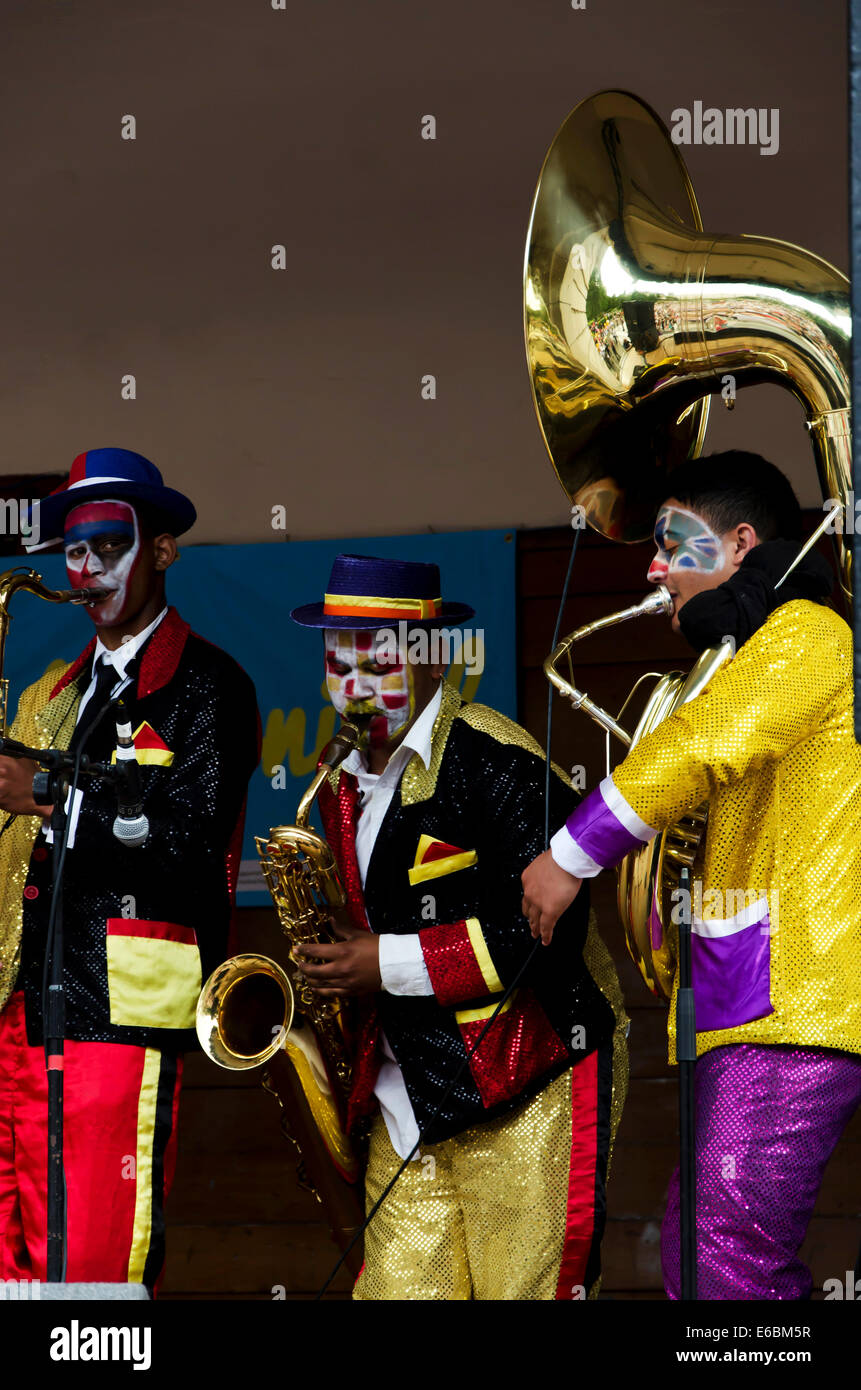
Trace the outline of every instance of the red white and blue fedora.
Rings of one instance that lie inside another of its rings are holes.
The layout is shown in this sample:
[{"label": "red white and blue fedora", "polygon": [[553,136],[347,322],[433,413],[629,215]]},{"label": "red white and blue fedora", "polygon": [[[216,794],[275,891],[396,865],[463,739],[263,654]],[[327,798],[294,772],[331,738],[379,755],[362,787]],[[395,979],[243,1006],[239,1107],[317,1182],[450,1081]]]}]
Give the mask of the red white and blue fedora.
[{"label": "red white and blue fedora", "polygon": [[291,611],[292,620],[303,627],[355,630],[371,630],[392,625],[404,619],[412,626],[437,627],[460,623],[473,616],[475,610],[467,604],[442,601],[440,573],[437,564],[386,559],[341,553],[334,561],[324,601],[298,607]]},{"label": "red white and blue fedora", "polygon": [[38,544],[27,546],[27,550],[44,549],[62,541],[65,518],[70,511],[84,502],[116,498],[144,504],[165,530],[176,536],[188,530],[196,521],[196,510],[190,500],[179,492],[164,485],[159,469],[141,454],[118,448],[101,448],[80,453],[74,460],[68,480],[32,507],[31,524],[39,537]]}]

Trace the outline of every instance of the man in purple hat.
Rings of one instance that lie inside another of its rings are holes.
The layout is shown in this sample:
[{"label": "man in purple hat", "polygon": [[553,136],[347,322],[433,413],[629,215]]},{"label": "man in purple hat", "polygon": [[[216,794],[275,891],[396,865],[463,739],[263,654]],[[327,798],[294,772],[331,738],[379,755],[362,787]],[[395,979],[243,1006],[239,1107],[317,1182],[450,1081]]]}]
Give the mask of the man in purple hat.
[{"label": "man in purple hat", "polygon": [[[554,951],[538,952],[518,980],[531,950],[529,928],[520,911],[520,872],[544,843],[545,773],[541,749],[523,729],[487,707],[465,703],[433,659],[422,661],[420,636],[473,616],[468,605],[441,602],[438,566],[342,554],[336,559],[324,601],[293,610],[295,622],[323,631],[326,684],[338,714],[360,727],[363,740],[320,794],[321,818],[347,890],[349,921],[335,925],[337,942],[296,952],[302,971],[321,995],[355,999],[357,1034],[347,1127],[372,1120],[365,1195],[370,1208],[418,1142],[414,1157],[370,1223],[365,1239],[365,1264],[353,1295],[359,1299],[573,1299],[598,1293],[608,1160],[627,1085],[626,1023],[616,973],[581,896]],[[550,785],[551,817],[576,804],[576,797],[560,774]]]},{"label": "man in purple hat", "polygon": [[[131,451],[102,448],[77,457],[68,482],[39,505],[40,546],[63,544],[71,586],[100,593],[87,610],[97,633],[75,662],[47,673],[23,693],[11,736],[32,747],[68,748],[108,764],[117,753],[117,701],[122,695],[132,731],[149,833],[135,848],[116,836],[117,794],[110,784],[84,779],[71,807],[63,889],[65,1017],[64,1174],[67,1194],[67,1272],[69,1282],[100,1281],[155,1285],[164,1262],[164,1204],[175,1164],[176,1120],[184,1050],[197,1045],[193,1018],[202,980],[224,957],[235,888],[247,784],[258,757],[258,719],[253,683],[229,656],[194,634],[165,599],[165,573],[177,556],[176,538],[193,524],[196,513],[189,499],[165,486],[155,465]],[[48,805],[34,803],[32,762],[0,756],[0,806],[9,814],[0,832],[1,914],[5,942],[0,977],[0,1248],[0,1278],[17,1280],[46,1278],[47,1091],[44,1052],[43,970],[53,889]]]}]

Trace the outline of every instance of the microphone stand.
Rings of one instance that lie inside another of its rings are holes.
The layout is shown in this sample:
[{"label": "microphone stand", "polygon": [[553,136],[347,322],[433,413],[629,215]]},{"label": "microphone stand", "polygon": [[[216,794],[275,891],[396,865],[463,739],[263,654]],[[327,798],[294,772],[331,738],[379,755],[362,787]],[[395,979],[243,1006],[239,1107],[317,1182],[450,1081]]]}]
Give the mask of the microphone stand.
[{"label": "microphone stand", "polygon": [[48,978],[47,997],[44,1003],[44,1042],[48,1092],[47,1271],[47,1282],[59,1282],[64,1279],[66,1250],[66,1193],[63,1160],[63,1137],[65,1002],[63,967],[63,926],[62,875],[68,836],[69,819],[65,807],[68,779],[64,774],[49,772],[53,805],[50,823],[53,835],[52,878],[52,904],[49,916],[46,956]]},{"label": "microphone stand", "polygon": [[680,1159],[679,1171],[681,1300],[697,1301],[696,1163],[695,1140],[695,1106],[694,1085],[696,1058],[696,1027],[691,955],[692,911],[689,868],[683,866],[680,876],[681,902],[682,910],[678,936],[679,954],[679,985],[676,1002],[676,1054],[679,1071],[679,1103]]},{"label": "microphone stand", "polygon": [[33,759],[43,770],[34,776],[34,801],[42,805],[52,802],[50,824],[53,835],[52,894],[45,958],[46,996],[43,1000],[43,1031],[48,1093],[47,1253],[47,1282],[63,1282],[66,1262],[66,1194],[63,1164],[63,1121],[65,1017],[63,911],[63,871],[70,824],[65,806],[69,789],[75,792],[81,774],[113,782],[117,781],[117,770],[110,765],[91,761],[86,756],[57,749],[34,749],[10,739],[0,739],[0,755]]}]

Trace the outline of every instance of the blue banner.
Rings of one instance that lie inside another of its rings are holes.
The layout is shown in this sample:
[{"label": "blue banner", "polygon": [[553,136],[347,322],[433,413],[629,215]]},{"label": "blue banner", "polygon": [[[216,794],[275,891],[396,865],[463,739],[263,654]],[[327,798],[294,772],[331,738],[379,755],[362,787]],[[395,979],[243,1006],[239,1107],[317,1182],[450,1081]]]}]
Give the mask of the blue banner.
[{"label": "blue banner", "polygon": [[[319,752],[331,736],[338,720],[326,697],[321,633],[297,627],[288,617],[293,606],[322,600],[334,555],[345,552],[438,563],[441,571],[443,599],[468,602],[477,612],[466,626],[470,636],[479,636],[483,671],[453,661],[448,676],[467,699],[478,699],[516,718],[515,583],[515,542],[511,532],[482,531],[350,540],[188,547],[168,574],[168,598],[194,631],[228,651],[250,675],[256,686],[263,728],[263,754],[250,786],[239,900],[246,906],[270,901],[259,874],[253,835],[265,835],[271,826],[292,821],[301,796],[313,774]],[[14,597],[5,671],[10,680],[10,723],[22,688],[38,677],[53,660],[71,661],[88,642],[94,628],[85,613],[67,605],[52,605],[25,593]],[[33,556],[33,565],[52,588],[69,587],[62,555]],[[476,649],[464,643],[468,660]]]}]

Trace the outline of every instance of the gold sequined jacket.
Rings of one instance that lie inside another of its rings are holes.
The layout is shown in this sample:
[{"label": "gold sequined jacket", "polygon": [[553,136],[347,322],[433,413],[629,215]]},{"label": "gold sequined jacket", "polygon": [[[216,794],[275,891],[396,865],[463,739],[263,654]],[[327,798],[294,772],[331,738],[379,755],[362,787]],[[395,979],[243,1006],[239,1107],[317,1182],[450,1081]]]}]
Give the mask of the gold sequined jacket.
[{"label": "gold sequined jacket", "polygon": [[[43,821],[39,816],[18,816],[10,819],[0,838],[0,1009],[4,1006],[16,983],[20,962],[22,922],[23,890],[28,871],[31,851]],[[9,731],[9,737],[30,747],[66,747],[75,722],[62,719],[66,711],[59,704],[47,709],[51,693],[67,663],[53,662],[41,678],[24,690],[20,698],[16,717]]]},{"label": "gold sequined jacket", "polygon": [[[553,841],[554,858],[581,877],[593,876],[697,806],[708,803],[708,823],[699,894],[694,883],[692,955],[698,1054],[727,1043],[791,1044],[861,1051],[861,749],[854,740],[852,714],[852,641],[849,626],[830,608],[799,599],[778,607],[696,699],[672,715],[633,749],[612,775],[588,796]],[[670,1012],[670,1059],[675,1061],[674,1008]]]}]

